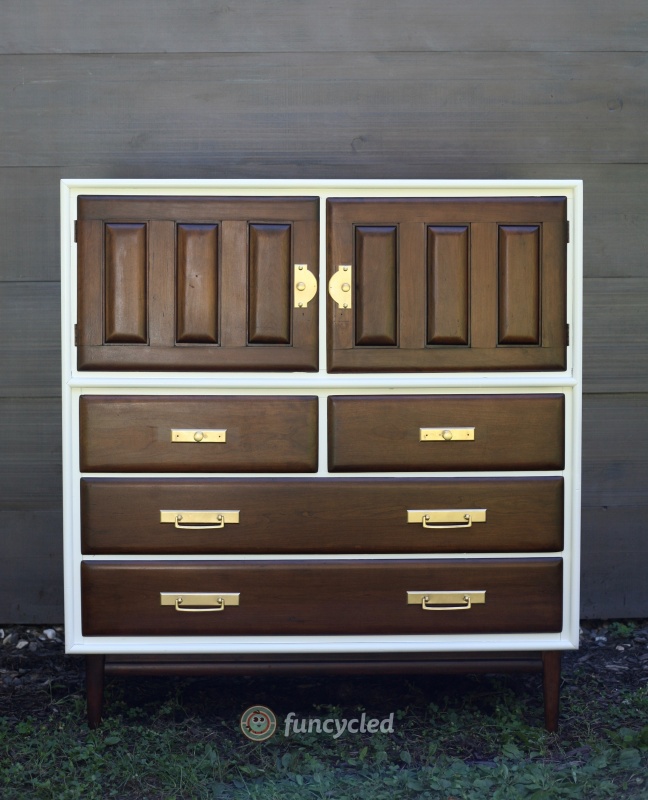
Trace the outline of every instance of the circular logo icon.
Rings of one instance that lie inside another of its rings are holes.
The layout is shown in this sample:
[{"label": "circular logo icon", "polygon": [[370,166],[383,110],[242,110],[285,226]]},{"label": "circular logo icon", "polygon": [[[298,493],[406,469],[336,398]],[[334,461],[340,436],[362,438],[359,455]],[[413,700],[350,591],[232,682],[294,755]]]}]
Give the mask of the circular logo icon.
[{"label": "circular logo icon", "polygon": [[276,715],[268,708],[260,705],[256,705],[247,709],[241,716],[240,725],[243,734],[252,741],[263,741],[268,739],[274,735],[277,726]]}]

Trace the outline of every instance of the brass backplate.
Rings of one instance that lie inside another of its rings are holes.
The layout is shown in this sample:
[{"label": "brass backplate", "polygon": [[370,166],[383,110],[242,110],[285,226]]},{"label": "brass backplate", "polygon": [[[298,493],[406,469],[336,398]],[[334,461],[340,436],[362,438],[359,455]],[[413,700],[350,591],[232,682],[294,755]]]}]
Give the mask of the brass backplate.
[{"label": "brass backplate", "polygon": [[226,606],[239,606],[240,593],[194,593],[172,592],[160,592],[160,604],[164,606],[175,606],[179,599],[181,604],[188,607],[208,607],[221,605]]},{"label": "brass backplate", "polygon": [[420,441],[473,441],[475,438],[475,427],[456,427],[454,428],[420,428]]},{"label": "brass backplate", "polygon": [[307,264],[295,264],[294,269],[294,308],[303,308],[307,307],[309,302],[316,296],[318,284],[316,276],[308,270]]},{"label": "brass backplate", "polygon": [[234,524],[239,523],[240,510],[160,510],[160,522],[175,524],[177,520],[185,524],[202,525],[212,525],[220,523],[227,524]]},{"label": "brass backplate", "polygon": [[216,430],[196,429],[171,429],[171,442],[208,443],[222,443],[226,442],[226,429]]},{"label": "brass backplate", "polygon": [[425,521],[429,526],[442,525],[462,527],[466,527],[468,522],[476,523],[479,522],[486,522],[486,509],[419,509],[419,510],[407,510],[407,522],[421,524]]},{"label": "brass backplate", "polygon": [[465,598],[470,598],[471,605],[480,604],[485,604],[486,590],[466,590],[462,591],[407,591],[407,604],[420,606],[424,602],[429,605],[463,605]]},{"label": "brass backplate", "polygon": [[328,287],[330,296],[337,304],[340,309],[352,309],[352,269],[351,265],[341,265],[336,273],[330,278]]}]

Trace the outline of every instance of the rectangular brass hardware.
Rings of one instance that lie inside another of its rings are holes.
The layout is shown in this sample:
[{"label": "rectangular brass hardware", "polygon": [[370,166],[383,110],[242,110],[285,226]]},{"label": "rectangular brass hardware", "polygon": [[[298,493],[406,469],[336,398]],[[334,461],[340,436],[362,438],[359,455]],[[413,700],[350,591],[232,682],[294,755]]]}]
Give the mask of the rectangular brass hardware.
[{"label": "rectangular brass hardware", "polygon": [[219,430],[173,429],[171,432],[171,442],[220,443],[226,442],[226,429]]},{"label": "rectangular brass hardware", "polygon": [[181,529],[207,529],[222,528],[227,524],[234,524],[239,523],[239,516],[240,512],[237,510],[213,510],[207,511],[185,510],[160,510],[160,523],[173,523],[176,528]]},{"label": "rectangular brass hardware", "polygon": [[328,287],[330,296],[337,304],[340,309],[352,309],[352,269],[351,265],[341,265],[336,273],[330,278]]},{"label": "rectangular brass hardware", "polygon": [[473,441],[475,438],[475,427],[459,427],[457,428],[420,428],[420,441]]},{"label": "rectangular brass hardware", "polygon": [[407,605],[419,605],[423,610],[430,611],[457,610],[469,610],[474,604],[485,604],[485,590],[467,590],[463,591],[407,591]]},{"label": "rectangular brass hardware", "polygon": [[410,523],[422,524],[423,528],[439,529],[454,528],[464,528],[471,527],[473,523],[486,522],[486,509],[422,509],[420,510],[407,510],[407,522]]},{"label": "rectangular brass hardware", "polygon": [[307,307],[309,302],[314,298],[317,292],[317,280],[314,274],[308,270],[308,265],[304,264],[294,264],[294,308],[303,308]]},{"label": "rectangular brass hardware", "polygon": [[209,612],[222,611],[227,606],[239,606],[240,593],[182,593],[160,592],[160,604],[163,606],[174,606],[177,611],[186,612]]}]

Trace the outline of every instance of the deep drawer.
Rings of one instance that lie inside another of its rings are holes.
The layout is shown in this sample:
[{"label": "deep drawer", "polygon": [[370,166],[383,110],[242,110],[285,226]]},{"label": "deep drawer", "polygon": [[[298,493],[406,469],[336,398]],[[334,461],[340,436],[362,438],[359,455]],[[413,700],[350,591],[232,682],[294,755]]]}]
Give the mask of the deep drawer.
[{"label": "deep drawer", "polygon": [[80,398],[80,462],[82,471],[111,472],[226,472],[309,472],[317,470],[317,399],[312,397],[212,396],[171,397],[149,396],[101,396],[87,395]]},{"label": "deep drawer", "polygon": [[563,480],[557,477],[533,478],[382,479],[135,479],[89,478],[81,480],[82,551],[87,554],[278,553],[415,553],[560,551],[563,543]]},{"label": "deep drawer", "polygon": [[564,396],[560,394],[537,394],[531,395],[353,396],[329,397],[329,470],[334,471],[351,471],[533,470],[563,469],[564,465]]},{"label": "deep drawer", "polygon": [[[562,582],[562,561],[556,557],[536,560],[448,560],[428,562],[401,560],[354,561],[224,562],[213,564],[190,562],[86,562],[81,565],[83,635],[237,635],[398,634],[555,632],[561,630]],[[433,610],[424,610],[420,601],[408,602],[409,593],[425,593]],[[229,603],[220,610],[204,611],[218,608],[223,598]],[[188,613],[193,608],[203,608],[203,613]],[[202,600],[195,596],[203,593],[211,596]]]}]

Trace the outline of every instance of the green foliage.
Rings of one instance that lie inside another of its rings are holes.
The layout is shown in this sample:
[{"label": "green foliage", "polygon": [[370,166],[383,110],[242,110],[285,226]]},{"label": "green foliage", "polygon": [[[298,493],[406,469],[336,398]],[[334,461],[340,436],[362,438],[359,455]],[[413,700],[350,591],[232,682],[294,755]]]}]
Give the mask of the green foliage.
[{"label": "green foliage", "polygon": [[[547,734],[542,727],[541,689],[538,677],[517,676],[403,681],[384,687],[376,678],[373,695],[366,682],[349,681],[353,703],[311,704],[329,691],[325,682],[294,692],[278,681],[264,684],[266,692],[280,703],[278,734],[264,742],[248,741],[238,727],[241,711],[257,698],[250,698],[248,684],[223,682],[159,680],[151,683],[116,680],[109,686],[104,723],[97,731],[89,731],[84,721],[82,700],[77,694],[42,703],[50,716],[26,715],[21,719],[0,718],[0,797],[4,800],[240,800],[540,800],[600,800],[648,797],[648,701],[646,688],[627,689],[610,699],[596,676],[585,671],[563,694],[560,734]],[[293,707],[300,717],[339,718],[382,717],[394,710],[394,733],[344,734],[338,738],[315,732],[283,736],[282,716]]]}]

